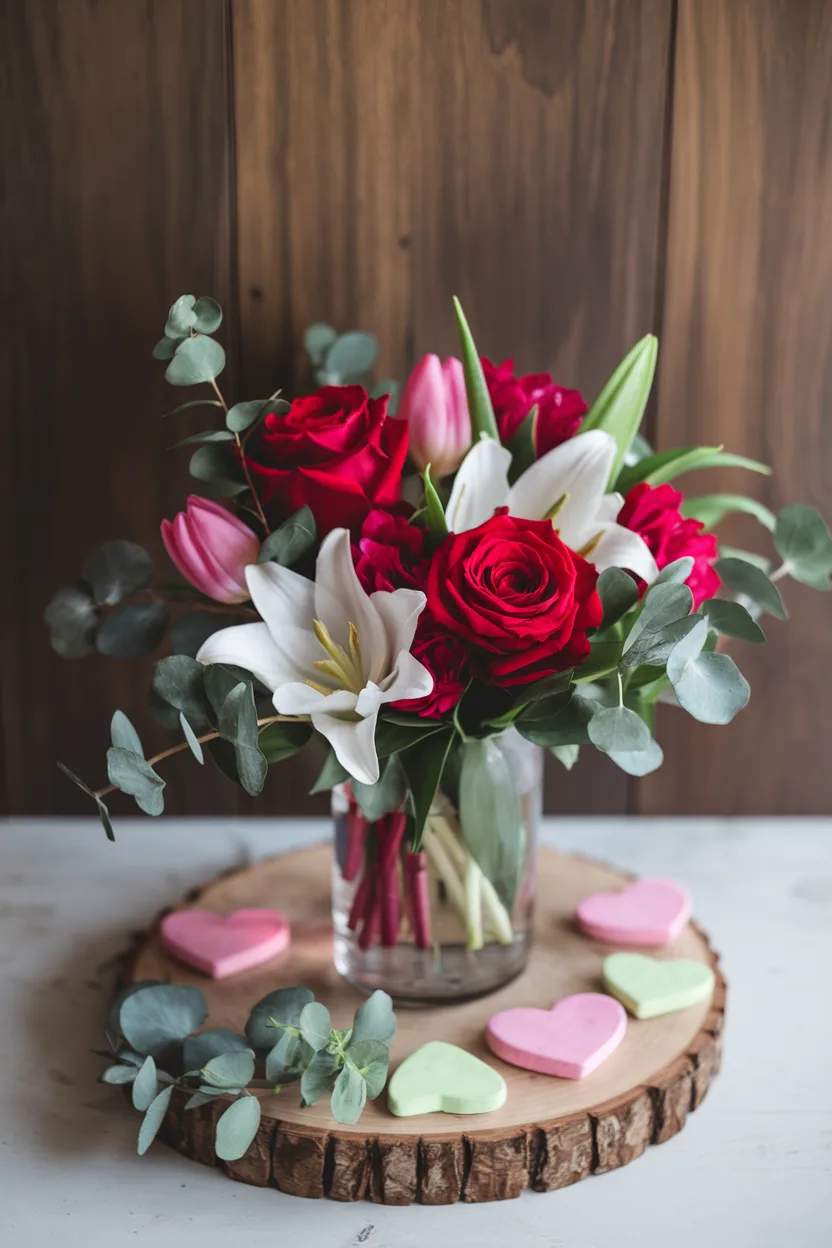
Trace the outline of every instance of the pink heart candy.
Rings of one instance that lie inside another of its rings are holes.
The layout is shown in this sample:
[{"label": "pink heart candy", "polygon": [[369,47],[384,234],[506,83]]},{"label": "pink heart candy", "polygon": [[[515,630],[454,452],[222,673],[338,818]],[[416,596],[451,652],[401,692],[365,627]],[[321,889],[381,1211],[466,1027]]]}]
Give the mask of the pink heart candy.
[{"label": "pink heart candy", "polygon": [[621,892],[602,892],[584,898],[576,907],[576,922],[583,932],[597,939],[611,943],[651,947],[670,945],[678,936],[690,917],[691,905],[689,895],[681,886],[669,880],[658,878],[646,878],[630,885]]},{"label": "pink heart candy", "polygon": [[601,993],[583,993],[569,996],[556,1003],[549,1011],[537,1008],[515,1008],[502,1011],[491,1017],[486,1030],[487,1043],[496,1055],[511,1064],[541,1073],[571,1079],[581,1079],[596,1069],[618,1047],[627,1029],[626,1012],[617,1000]]},{"label": "pink heart candy", "polygon": [[176,957],[216,979],[226,978],[274,958],[286,949],[290,941],[290,925],[283,915],[271,909],[240,909],[226,915],[199,908],[190,908],[171,913],[162,920],[160,931],[163,943]]}]

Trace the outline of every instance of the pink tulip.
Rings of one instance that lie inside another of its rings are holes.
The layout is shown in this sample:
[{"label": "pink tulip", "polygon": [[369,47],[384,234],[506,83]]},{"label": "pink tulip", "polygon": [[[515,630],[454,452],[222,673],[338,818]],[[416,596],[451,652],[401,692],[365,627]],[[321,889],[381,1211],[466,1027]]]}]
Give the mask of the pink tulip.
[{"label": "pink tulip", "polygon": [[162,520],[161,535],[169,557],[182,575],[203,594],[223,603],[241,602],[249,598],[245,575],[245,565],[256,563],[261,544],[254,532],[222,506],[208,499],[192,495],[188,498],[186,511],[178,513],[173,522]]},{"label": "pink tulip", "polygon": [[428,354],[416,365],[404,388],[398,415],[407,420],[409,427],[409,449],[411,457],[422,471],[430,463],[432,478],[439,479],[455,471],[471,445],[471,430],[462,363],[452,356],[441,363],[436,355]]}]

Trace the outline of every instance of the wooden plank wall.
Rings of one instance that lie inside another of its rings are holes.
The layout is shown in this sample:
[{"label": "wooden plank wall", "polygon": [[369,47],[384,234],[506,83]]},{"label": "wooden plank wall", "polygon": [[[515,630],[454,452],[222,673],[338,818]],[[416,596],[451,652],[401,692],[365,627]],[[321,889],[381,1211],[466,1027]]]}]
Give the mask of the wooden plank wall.
[{"label": "wooden plank wall", "polygon": [[[828,244],[832,174],[829,66],[832,61],[832,12],[821,0],[153,0],[141,6],[129,0],[24,0],[3,8],[0,55],[6,169],[4,287],[6,457],[3,462],[5,584],[15,590],[15,611],[4,611],[1,667],[7,808],[18,813],[85,810],[52,766],[59,755],[92,779],[102,758],[109,712],[143,702],[146,671],[98,658],[69,665],[50,653],[39,615],[53,587],[75,576],[86,552],[104,535],[128,536],[158,549],[158,519],[180,506],[188,487],[185,462],[162,454],[173,438],[157,416],[166,403],[160,368],[147,358],[169,302],[184,289],[217,294],[226,308],[231,390],[246,398],[268,386],[303,384],[302,330],[315,319],[376,330],[382,342],[382,375],[402,376],[425,350],[454,351],[450,295],[461,295],[484,353],[514,356],[521,369],[545,368],[592,396],[626,347],[650,328],[663,336],[657,405],[649,417],[659,445],[714,439],[778,462],[778,481],[751,484],[773,506],[795,497],[832,507],[829,420],[832,251]],[[549,807],[562,812],[830,811],[832,775],[820,764],[832,727],[820,688],[830,600],[797,590],[790,629],[775,624],[766,654],[738,655],[753,682],[755,709],[728,729],[707,729],[665,714],[666,768],[645,782],[630,782],[598,758],[550,776]],[[302,767],[280,769],[256,805],[186,763],[169,770],[170,811],[310,810]]]}]

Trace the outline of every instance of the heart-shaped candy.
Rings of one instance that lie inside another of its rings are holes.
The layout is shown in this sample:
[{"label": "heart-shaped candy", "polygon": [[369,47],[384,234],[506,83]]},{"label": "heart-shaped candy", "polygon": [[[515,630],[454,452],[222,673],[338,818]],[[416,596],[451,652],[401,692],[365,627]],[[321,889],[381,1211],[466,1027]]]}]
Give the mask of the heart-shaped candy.
[{"label": "heart-shaped candy", "polygon": [[588,896],[579,903],[576,910],[576,920],[582,931],[596,939],[612,943],[653,947],[669,945],[677,938],[690,917],[691,907],[689,895],[681,886],[669,880],[657,878],[646,878],[630,885],[621,892],[602,892]]},{"label": "heart-shaped candy", "polygon": [[286,949],[290,941],[290,925],[283,915],[271,909],[241,909],[225,915],[201,908],[189,908],[166,915],[161,924],[161,938],[166,947],[181,960],[216,979],[229,977],[274,958]]},{"label": "heart-shaped candy", "polygon": [[646,1019],[682,1010],[708,999],[714,988],[714,972],[704,963],[683,959],[658,960],[641,954],[619,952],[607,956],[603,964],[603,977],[605,985],[637,1019]]},{"label": "heart-shaped candy", "polygon": [[398,1116],[411,1116],[439,1112],[454,1114],[477,1114],[496,1110],[506,1102],[507,1086],[501,1075],[476,1056],[455,1045],[440,1041],[430,1041],[405,1058],[393,1073],[388,1086],[388,1104],[392,1113]]},{"label": "heart-shaped candy", "polygon": [[502,1011],[492,1016],[487,1026],[486,1037],[489,1046],[495,1054],[511,1064],[545,1074],[571,1079],[582,1079],[598,1067],[619,1045],[625,1034],[627,1025],[626,1014],[619,1002],[602,993],[580,993],[564,998],[547,1011],[539,1008],[515,1008]]}]

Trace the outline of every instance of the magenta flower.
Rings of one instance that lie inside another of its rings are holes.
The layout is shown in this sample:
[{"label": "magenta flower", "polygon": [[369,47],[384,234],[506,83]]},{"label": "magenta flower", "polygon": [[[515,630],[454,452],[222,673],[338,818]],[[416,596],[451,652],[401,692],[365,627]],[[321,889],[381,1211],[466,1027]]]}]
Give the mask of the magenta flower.
[{"label": "magenta flower", "polygon": [[430,464],[433,479],[438,479],[456,471],[471,443],[471,430],[462,364],[457,358],[450,357],[441,363],[436,355],[428,354],[416,365],[404,388],[398,415],[407,421],[409,428],[409,449],[411,457],[419,469],[423,470]]},{"label": "magenta flower", "polygon": [[177,514],[173,522],[162,520],[161,535],[168,555],[181,574],[200,592],[220,602],[229,603],[245,601],[250,597],[246,584],[245,567],[257,562],[261,543],[255,533],[220,504],[192,494],[187,501],[187,510]]}]

